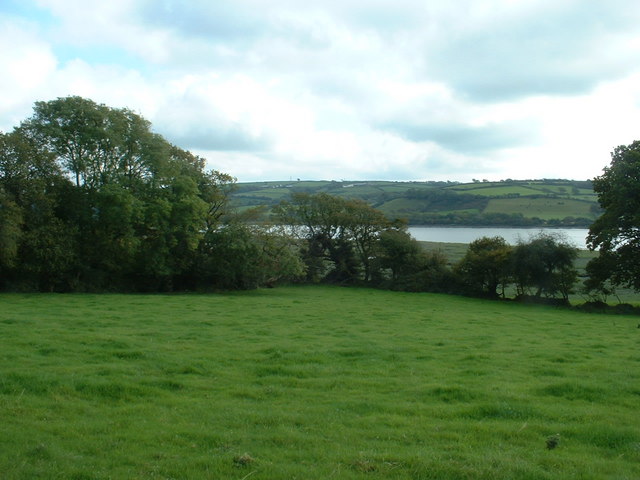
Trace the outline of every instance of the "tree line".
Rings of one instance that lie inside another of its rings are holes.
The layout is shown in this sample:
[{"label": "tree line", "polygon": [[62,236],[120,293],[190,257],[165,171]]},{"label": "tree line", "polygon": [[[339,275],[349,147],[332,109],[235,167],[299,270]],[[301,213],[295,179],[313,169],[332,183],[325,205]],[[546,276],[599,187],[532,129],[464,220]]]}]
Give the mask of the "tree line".
[{"label": "tree line", "polygon": [[[260,284],[264,277],[295,275],[303,266],[283,239],[265,231],[253,231],[228,213],[228,194],[234,183],[232,176],[213,170],[205,171],[205,160],[170,143],[152,130],[149,122],[129,109],[114,109],[80,97],[67,97],[35,104],[33,115],[10,132],[0,134],[0,287],[12,290],[61,291],[165,291],[195,289],[205,285],[217,288],[249,288]],[[228,266],[230,259],[234,262],[239,274]]]},{"label": "tree line", "polygon": [[[223,172],[205,169],[205,160],[176,146],[152,131],[149,122],[131,110],[111,108],[80,97],[68,97],[35,104],[33,114],[10,132],[0,134],[0,289],[30,291],[177,291],[207,289],[246,289],[286,282],[327,282],[345,285],[365,285],[397,290],[457,293],[489,297],[545,298],[565,302],[577,287],[576,248],[553,236],[540,235],[511,247],[500,237],[478,239],[470,244],[464,257],[453,266],[441,252],[427,251],[408,233],[406,221],[390,218],[364,201],[317,193],[294,192],[274,209],[273,222],[267,225],[257,221],[257,212],[233,212],[228,201],[236,180]],[[614,151],[611,167],[592,182],[604,213],[590,228],[590,247],[601,251],[599,256],[588,264],[585,293],[604,300],[620,285],[639,289],[640,142]],[[461,201],[478,202],[474,196],[462,197]],[[443,201],[441,197],[431,196],[429,202]]]},{"label": "tree line", "polygon": [[294,193],[275,210],[278,223],[290,226],[290,233],[301,242],[301,254],[306,266],[306,280],[312,282],[337,282],[343,284],[365,284],[388,289],[456,293],[497,298],[511,294],[520,298],[557,298],[566,303],[577,281],[577,272],[574,265],[578,250],[563,240],[548,234],[542,234],[511,247],[503,237],[481,238],[471,243],[464,257],[457,264],[450,266],[446,257],[438,252],[427,252],[407,231],[406,224],[398,220],[390,221],[384,215],[361,200],[348,200],[322,193],[316,194]]}]

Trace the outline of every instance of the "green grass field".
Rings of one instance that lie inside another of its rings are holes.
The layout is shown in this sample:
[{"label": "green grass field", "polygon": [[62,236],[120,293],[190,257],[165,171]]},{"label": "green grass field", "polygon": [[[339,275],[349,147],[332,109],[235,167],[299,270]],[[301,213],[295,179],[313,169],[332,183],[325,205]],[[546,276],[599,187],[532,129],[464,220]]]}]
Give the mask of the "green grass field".
[{"label": "green grass field", "polygon": [[[426,200],[402,198],[397,198],[376,207],[388,216],[392,218],[396,216],[402,217],[402,215],[410,214],[413,211],[429,211],[428,204],[430,203]],[[454,210],[450,210],[443,208],[441,208],[436,211],[441,214],[445,214],[454,212],[481,213],[480,209],[467,209],[463,208]]]},{"label": "green grass field", "polygon": [[[488,479],[640,479],[640,331],[637,317],[593,315],[566,310],[438,295],[323,287],[292,287],[241,293],[201,295],[0,295],[0,417],[0,478],[10,479]],[[557,447],[548,450],[547,438],[559,434]]]},{"label": "green grass field", "polygon": [[484,212],[489,213],[524,214],[528,217],[536,217],[544,219],[562,218],[570,216],[578,217],[591,218],[595,219],[595,215],[590,209],[592,204],[588,202],[577,200],[558,198],[511,198],[507,199],[491,199],[488,204]]},{"label": "green grass field", "polygon": [[463,188],[457,189],[455,188],[449,188],[450,190],[459,191],[470,194],[486,196],[494,196],[515,195],[515,194],[524,196],[541,193],[529,187],[516,185],[512,186],[503,186],[499,185],[493,186],[493,183],[491,187]]}]

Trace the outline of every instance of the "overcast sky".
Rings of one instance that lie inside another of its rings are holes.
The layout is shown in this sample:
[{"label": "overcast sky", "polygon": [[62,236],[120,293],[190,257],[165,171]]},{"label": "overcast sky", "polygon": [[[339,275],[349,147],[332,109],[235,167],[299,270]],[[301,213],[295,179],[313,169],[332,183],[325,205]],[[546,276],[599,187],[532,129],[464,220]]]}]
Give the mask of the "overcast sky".
[{"label": "overcast sky", "polygon": [[304,179],[441,180],[556,178],[585,179],[601,174],[614,147],[640,138],[640,2],[636,0],[413,0],[149,0],[0,0],[0,130],[7,132],[31,115],[34,102],[76,94],[113,107],[128,107],[151,121],[154,129],[176,145],[207,158],[209,167],[234,175],[239,181]]}]

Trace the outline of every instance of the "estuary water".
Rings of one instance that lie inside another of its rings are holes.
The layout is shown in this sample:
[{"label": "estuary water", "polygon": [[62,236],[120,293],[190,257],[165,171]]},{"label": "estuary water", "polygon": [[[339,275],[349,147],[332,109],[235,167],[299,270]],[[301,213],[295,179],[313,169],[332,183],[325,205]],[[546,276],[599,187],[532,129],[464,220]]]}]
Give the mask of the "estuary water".
[{"label": "estuary water", "polygon": [[526,241],[530,238],[542,232],[560,236],[564,240],[581,249],[586,249],[586,238],[588,233],[588,229],[573,228],[519,228],[497,227],[446,227],[414,226],[408,228],[409,233],[417,240],[424,241],[451,243],[462,243],[467,244],[481,237],[490,237],[501,236],[510,244],[514,245],[520,240]]}]

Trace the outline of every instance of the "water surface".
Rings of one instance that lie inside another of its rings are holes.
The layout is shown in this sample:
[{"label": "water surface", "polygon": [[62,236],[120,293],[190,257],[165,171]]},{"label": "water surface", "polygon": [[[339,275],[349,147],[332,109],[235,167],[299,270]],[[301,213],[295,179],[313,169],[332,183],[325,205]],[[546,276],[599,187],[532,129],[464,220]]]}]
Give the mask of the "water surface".
[{"label": "water surface", "polygon": [[454,243],[463,243],[467,244],[481,237],[490,237],[501,236],[510,244],[515,245],[520,240],[526,241],[532,237],[542,232],[556,235],[574,245],[578,248],[586,249],[586,238],[588,233],[588,229],[580,228],[519,228],[497,227],[409,227],[409,232],[416,240],[423,241]]}]

